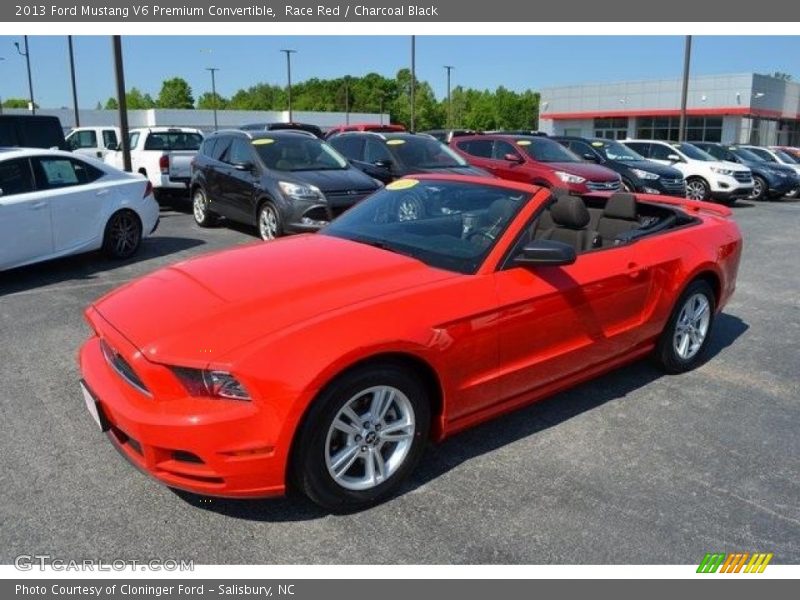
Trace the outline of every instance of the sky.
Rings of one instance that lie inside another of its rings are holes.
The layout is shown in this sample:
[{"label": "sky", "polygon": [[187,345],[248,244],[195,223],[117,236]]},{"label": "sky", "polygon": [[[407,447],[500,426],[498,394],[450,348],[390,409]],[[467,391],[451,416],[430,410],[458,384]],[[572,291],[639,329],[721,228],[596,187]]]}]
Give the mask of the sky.
[{"label": "sky", "polygon": [[[286,85],[285,56],[278,51],[286,47],[297,50],[292,59],[292,77],[295,82],[313,77],[327,78],[362,75],[372,71],[391,76],[410,63],[410,36],[125,36],[123,42],[126,85],[157,96],[162,80],[179,75],[188,81],[196,98],[210,89],[210,76],[205,67],[217,67],[217,92],[228,98],[239,89],[261,82]],[[679,77],[683,66],[684,36],[528,36],[417,36],[417,78],[430,82],[438,98],[446,96],[446,65],[453,65],[452,84],[491,90],[501,85],[517,91],[556,85]],[[692,74],[759,73],[787,72],[800,82],[800,36],[693,37]],[[43,108],[72,107],[66,36],[29,36],[35,101]],[[115,88],[110,36],[74,36],[74,44],[79,106],[88,109],[114,95]],[[22,36],[0,36],[0,98],[28,97],[25,59],[17,53],[13,42],[23,43]]]}]

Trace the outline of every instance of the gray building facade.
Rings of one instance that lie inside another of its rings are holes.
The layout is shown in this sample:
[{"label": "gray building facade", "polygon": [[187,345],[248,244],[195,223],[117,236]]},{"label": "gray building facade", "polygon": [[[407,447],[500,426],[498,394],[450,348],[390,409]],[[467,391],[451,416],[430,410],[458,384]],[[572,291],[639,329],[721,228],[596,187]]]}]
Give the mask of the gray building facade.
[{"label": "gray building facade", "polygon": [[[664,139],[678,141],[682,81],[678,79],[656,80],[552,87],[541,90],[540,111],[540,130],[552,135],[570,135],[589,137]],[[727,75],[697,76],[689,80],[687,108],[687,140],[768,145],[787,145],[800,146],[800,84],[760,74],[748,73]]]}]

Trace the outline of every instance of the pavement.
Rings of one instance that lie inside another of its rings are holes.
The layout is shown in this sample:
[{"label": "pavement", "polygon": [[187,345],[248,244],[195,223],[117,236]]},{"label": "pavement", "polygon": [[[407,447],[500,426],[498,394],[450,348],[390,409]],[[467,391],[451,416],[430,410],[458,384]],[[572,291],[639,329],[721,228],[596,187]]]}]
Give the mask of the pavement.
[{"label": "pavement", "polygon": [[775,564],[800,563],[800,280],[797,243],[800,203],[787,200],[761,203],[741,202],[733,209],[746,241],[736,295],[716,322],[708,361],[693,373],[665,377],[645,360],[428,448],[419,468],[398,497],[370,510],[347,516],[328,515],[302,498],[250,501],[208,499],[167,489],[131,467],[96,428],[85,408],[77,383],[76,350],[89,333],[81,312],[91,301],[131,279],[181,259],[239,244],[259,243],[249,228],[200,230],[186,211],[163,209],[160,229],[133,260],[115,264],[96,254],[64,259],[0,274],[0,490],[0,563],[10,563],[19,554],[46,553],[62,559],[181,559],[203,564],[396,564],[508,563],[513,564],[698,564],[706,552],[773,552]]}]

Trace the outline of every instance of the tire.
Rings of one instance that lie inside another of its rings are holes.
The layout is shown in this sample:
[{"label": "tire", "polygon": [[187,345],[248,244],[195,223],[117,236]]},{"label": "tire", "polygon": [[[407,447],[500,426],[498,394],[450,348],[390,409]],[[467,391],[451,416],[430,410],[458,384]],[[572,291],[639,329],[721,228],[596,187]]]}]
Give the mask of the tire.
[{"label": "tire", "polygon": [[130,210],[119,210],[110,217],[105,228],[102,247],[103,252],[111,259],[119,260],[128,258],[135,254],[141,244],[142,234],[142,224],[137,214]]},{"label": "tire", "polygon": [[283,228],[280,213],[274,204],[270,201],[264,201],[259,208],[257,218],[257,228],[260,238],[265,241],[269,241],[275,239],[283,234]]},{"label": "tire", "polygon": [[769,187],[766,181],[762,177],[755,175],[753,178],[754,182],[754,186],[753,193],[749,197],[750,200],[758,201],[762,201],[767,200],[769,193]]},{"label": "tire", "polygon": [[[424,386],[408,371],[398,364],[385,363],[363,367],[345,374],[328,386],[317,398],[304,420],[294,446],[292,465],[293,479],[299,489],[317,505],[334,512],[352,512],[379,503],[392,495],[416,466],[424,450],[430,427],[430,400]],[[376,410],[376,400],[382,397],[382,409]],[[373,416],[379,410],[384,415],[376,420]]]},{"label": "tire", "polygon": [[209,202],[207,196],[202,188],[199,187],[194,190],[192,197],[192,211],[195,222],[198,226],[206,228],[213,226],[218,222],[218,217],[209,207]]},{"label": "tire", "polygon": [[693,177],[686,180],[686,198],[693,200],[707,200],[710,196],[710,189],[708,183],[700,177]]},{"label": "tire", "polygon": [[622,191],[626,193],[636,193],[635,186],[634,186],[627,181],[623,179],[622,182]]},{"label": "tire", "polygon": [[667,325],[659,338],[655,353],[655,361],[666,373],[675,374],[691,370],[700,364],[710,338],[715,316],[716,302],[714,292],[705,280],[695,280],[687,286],[676,303]]}]

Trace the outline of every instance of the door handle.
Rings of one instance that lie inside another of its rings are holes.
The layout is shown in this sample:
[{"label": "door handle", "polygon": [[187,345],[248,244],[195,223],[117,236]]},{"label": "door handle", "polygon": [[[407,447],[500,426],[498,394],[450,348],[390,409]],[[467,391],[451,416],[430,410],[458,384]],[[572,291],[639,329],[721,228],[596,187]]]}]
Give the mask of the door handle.
[{"label": "door handle", "polygon": [[30,208],[32,210],[40,210],[47,207],[48,203],[44,201],[33,204]]},{"label": "door handle", "polygon": [[640,277],[643,273],[646,270],[637,263],[632,261],[627,264],[628,272],[628,276],[632,279],[636,279]]}]

